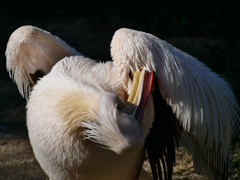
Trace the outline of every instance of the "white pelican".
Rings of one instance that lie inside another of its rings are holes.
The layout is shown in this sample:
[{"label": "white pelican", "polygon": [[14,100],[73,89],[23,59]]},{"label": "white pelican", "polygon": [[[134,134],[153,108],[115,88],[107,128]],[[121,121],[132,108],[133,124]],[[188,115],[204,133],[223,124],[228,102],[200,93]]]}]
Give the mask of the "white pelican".
[{"label": "white pelican", "polygon": [[187,146],[193,154],[194,168],[199,173],[206,171],[212,179],[227,179],[230,165],[229,154],[231,135],[239,130],[239,108],[235,97],[226,81],[213,72],[205,65],[193,57],[175,48],[166,42],[150,34],[124,28],[115,32],[111,44],[112,62],[100,63],[85,57],[56,36],[33,26],[22,26],[11,35],[6,49],[7,69],[11,77],[16,83],[21,94],[28,100],[27,107],[27,125],[31,144],[35,155],[41,167],[51,180],[72,179],[152,179],[142,168],[146,150],[147,151],[153,174],[154,179],[162,178],[162,173],[166,179],[171,179],[173,166],[175,159],[175,148],[178,144]]}]

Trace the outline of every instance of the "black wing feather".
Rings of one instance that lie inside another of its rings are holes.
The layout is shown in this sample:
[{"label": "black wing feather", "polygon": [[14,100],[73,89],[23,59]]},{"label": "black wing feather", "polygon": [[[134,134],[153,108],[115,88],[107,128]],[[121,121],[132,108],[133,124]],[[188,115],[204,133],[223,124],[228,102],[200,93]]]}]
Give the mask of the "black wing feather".
[{"label": "black wing feather", "polygon": [[[151,167],[154,180],[162,179],[162,169],[163,167],[164,178],[172,180],[173,166],[175,163],[175,146],[178,146],[178,142],[180,137],[180,126],[178,121],[170,106],[168,106],[166,102],[161,95],[157,84],[156,89],[153,93],[152,91],[155,114],[153,125],[148,136],[147,136],[145,145],[148,155],[149,160]],[[162,163],[162,168],[161,166]]]}]

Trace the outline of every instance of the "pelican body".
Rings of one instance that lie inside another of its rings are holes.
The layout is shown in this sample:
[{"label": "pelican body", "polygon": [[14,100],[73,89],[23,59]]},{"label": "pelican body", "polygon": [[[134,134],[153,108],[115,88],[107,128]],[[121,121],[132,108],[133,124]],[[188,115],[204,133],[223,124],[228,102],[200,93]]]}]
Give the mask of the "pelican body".
[{"label": "pelican body", "polygon": [[193,57],[175,48],[166,42],[150,34],[124,28],[115,32],[111,44],[111,53],[113,61],[100,63],[84,56],[59,38],[41,29],[31,26],[22,26],[11,35],[6,49],[7,69],[17,85],[22,96],[28,100],[27,107],[27,124],[30,140],[35,156],[41,167],[51,180],[80,179],[84,180],[105,179],[130,179],[152,179],[150,175],[141,168],[147,152],[152,171],[153,179],[161,179],[163,174],[165,179],[171,179],[175,157],[175,149],[178,145],[187,146],[193,155],[194,165],[195,170],[199,173],[207,172],[211,179],[227,179],[230,165],[229,154],[231,135],[239,130],[239,107],[235,97],[226,81],[213,72],[205,65]]},{"label": "pelican body", "polygon": [[[100,109],[113,108],[109,113],[110,119],[114,114],[111,112],[115,109],[116,101],[110,95],[117,96],[112,93],[119,93],[116,95],[126,100],[126,94],[120,92],[125,92],[122,86],[114,86],[110,89],[108,78],[114,78],[114,71],[107,71],[112,65],[109,63],[96,66],[96,62],[87,58],[77,56],[64,59],[55,65],[50,73],[39,81],[34,88],[33,92],[30,97],[27,107],[27,124],[31,143],[33,147],[34,153],[44,171],[52,179],[57,179],[53,177],[60,179],[97,179],[126,179],[137,179],[139,175],[145,155],[143,145],[135,151],[137,153],[125,153],[121,155],[99,145],[84,137],[83,132],[82,122],[90,121],[94,121],[95,116],[100,119],[105,115],[96,115],[100,112]],[[122,137],[116,132],[120,131],[114,125],[112,131],[105,131],[112,136],[107,139],[113,143],[121,143]],[[118,151],[124,151],[124,145],[120,147],[111,146]],[[99,73],[102,68],[106,69],[105,74]],[[104,100],[108,102],[107,106],[99,102]],[[41,107],[44,107],[44,112],[40,111]],[[95,82],[102,82],[96,86]],[[86,82],[87,79],[91,79],[91,82]],[[117,80],[112,83],[118,83]],[[54,82],[51,81],[54,77]],[[48,84],[46,87],[44,84]],[[34,100],[36,97],[37,101]],[[108,124],[103,125],[108,126]]]}]

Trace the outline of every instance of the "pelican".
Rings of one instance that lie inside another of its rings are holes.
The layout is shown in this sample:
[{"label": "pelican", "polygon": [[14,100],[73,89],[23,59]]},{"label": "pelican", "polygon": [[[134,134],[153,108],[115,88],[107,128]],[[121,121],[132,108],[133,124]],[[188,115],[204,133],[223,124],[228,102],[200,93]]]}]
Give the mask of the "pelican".
[{"label": "pelican", "polygon": [[[101,63],[86,57],[71,47],[64,41],[48,32],[34,26],[23,26],[14,31],[9,39],[5,53],[7,61],[6,66],[10,76],[17,85],[20,93],[27,101],[27,124],[30,141],[36,158],[42,168],[51,180],[79,179],[90,180],[99,179],[129,180],[138,179],[171,179],[175,160],[175,147],[186,146],[193,155],[194,167],[197,173],[207,172],[211,179],[227,179],[231,165],[229,155],[229,150],[231,143],[231,135],[239,131],[239,108],[236,98],[225,80],[213,72],[203,63],[166,42],[150,34],[125,28],[117,30],[112,38],[111,47],[112,61]],[[152,177],[142,168],[146,153],[152,170]]]}]

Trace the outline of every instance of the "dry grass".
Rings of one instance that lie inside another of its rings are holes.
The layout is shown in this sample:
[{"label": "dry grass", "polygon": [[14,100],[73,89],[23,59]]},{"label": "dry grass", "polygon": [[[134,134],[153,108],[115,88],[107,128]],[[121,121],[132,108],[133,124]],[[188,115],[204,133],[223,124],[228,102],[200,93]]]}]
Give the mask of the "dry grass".
[{"label": "dry grass", "polygon": [[[40,180],[47,179],[47,177],[40,167],[34,156],[28,137],[27,132],[26,126],[23,124],[16,127],[1,126],[0,141],[0,180]],[[174,168],[173,175],[173,180],[205,180],[209,178],[205,175],[200,175],[196,174],[193,168],[192,155],[189,154],[186,148],[181,148],[178,150],[176,150],[176,164]],[[231,156],[233,168],[233,174],[229,179],[239,179],[240,165],[240,150],[237,143],[233,149]],[[147,172],[151,173],[151,169],[147,159],[144,163],[144,168]]]},{"label": "dry grass", "polygon": [[23,180],[30,179],[28,180],[41,179],[45,179],[46,177],[45,173],[42,171],[38,163],[35,158],[28,138],[27,133],[26,127],[22,126],[18,126],[10,129],[6,127],[4,131],[2,126],[1,128],[0,141],[0,177],[1,180]]}]

